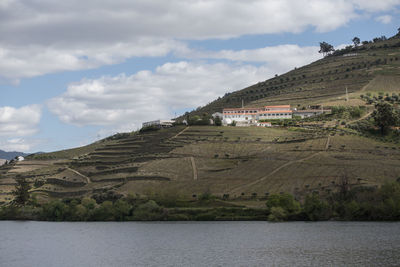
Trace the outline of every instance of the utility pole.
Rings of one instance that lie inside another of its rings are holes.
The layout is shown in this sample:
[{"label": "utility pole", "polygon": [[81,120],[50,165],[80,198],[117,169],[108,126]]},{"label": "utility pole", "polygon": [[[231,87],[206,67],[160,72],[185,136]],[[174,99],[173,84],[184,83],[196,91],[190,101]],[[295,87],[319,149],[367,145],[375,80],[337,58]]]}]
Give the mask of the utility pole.
[{"label": "utility pole", "polygon": [[348,89],[346,85],[346,101],[349,101],[348,94]]},{"label": "utility pole", "polygon": [[244,100],[242,98],[242,108],[244,108]]}]

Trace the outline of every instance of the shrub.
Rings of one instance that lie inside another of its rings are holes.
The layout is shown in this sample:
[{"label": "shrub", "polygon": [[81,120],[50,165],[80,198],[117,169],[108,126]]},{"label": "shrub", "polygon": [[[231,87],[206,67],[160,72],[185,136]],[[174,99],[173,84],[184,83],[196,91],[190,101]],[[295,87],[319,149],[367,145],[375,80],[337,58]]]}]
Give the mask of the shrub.
[{"label": "shrub", "polygon": [[298,201],[296,201],[292,195],[285,193],[279,194],[281,195],[274,194],[268,197],[268,199],[266,203],[267,208],[271,210],[274,207],[279,207],[283,208],[285,212],[289,215],[298,213],[300,210],[300,205]]},{"label": "shrub", "polygon": [[160,130],[160,127],[159,127],[155,125],[151,125],[151,126],[142,127],[139,131],[139,132],[144,133],[142,132],[156,131]]},{"label": "shrub", "polygon": [[270,211],[270,213],[268,217],[268,221],[277,222],[283,221],[287,219],[287,214],[285,210],[281,207],[272,207]]}]

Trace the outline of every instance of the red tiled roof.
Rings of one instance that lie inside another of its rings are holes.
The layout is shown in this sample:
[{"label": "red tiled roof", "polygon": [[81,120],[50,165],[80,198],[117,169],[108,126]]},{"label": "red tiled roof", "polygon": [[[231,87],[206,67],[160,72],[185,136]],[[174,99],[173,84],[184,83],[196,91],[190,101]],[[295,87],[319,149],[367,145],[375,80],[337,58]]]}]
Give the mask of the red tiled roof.
[{"label": "red tiled roof", "polygon": [[222,109],[225,111],[226,110],[233,110],[231,111],[238,110],[260,110],[263,108],[226,108]]},{"label": "red tiled roof", "polygon": [[227,113],[225,114],[232,115],[256,115],[260,113]]},{"label": "red tiled roof", "polygon": [[271,113],[292,113],[292,110],[271,110],[269,111],[263,111],[259,112],[260,114]]}]

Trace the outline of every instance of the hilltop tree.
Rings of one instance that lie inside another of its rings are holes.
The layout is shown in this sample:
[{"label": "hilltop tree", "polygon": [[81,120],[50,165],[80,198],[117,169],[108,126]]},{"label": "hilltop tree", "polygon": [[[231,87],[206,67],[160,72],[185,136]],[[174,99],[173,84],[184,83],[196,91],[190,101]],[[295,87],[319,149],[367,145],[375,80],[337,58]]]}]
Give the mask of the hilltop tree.
[{"label": "hilltop tree", "polygon": [[28,181],[23,177],[19,176],[18,175],[16,179],[17,185],[15,186],[15,190],[12,192],[15,197],[14,201],[16,204],[23,205],[29,200],[30,196],[29,190],[31,188]]},{"label": "hilltop tree", "polygon": [[324,57],[328,55],[332,52],[335,51],[333,46],[326,42],[320,42],[320,48],[319,53],[322,53]]},{"label": "hilltop tree", "polygon": [[353,44],[354,42],[354,47],[357,47],[360,43],[361,42],[360,38],[356,37],[355,36],[352,40]]},{"label": "hilltop tree", "polygon": [[375,123],[376,126],[380,127],[381,133],[381,134],[385,134],[387,130],[390,126],[392,126],[396,125],[397,121],[399,120],[398,115],[391,104],[385,102],[383,103],[379,103],[375,105],[375,110],[372,115],[374,119]]}]

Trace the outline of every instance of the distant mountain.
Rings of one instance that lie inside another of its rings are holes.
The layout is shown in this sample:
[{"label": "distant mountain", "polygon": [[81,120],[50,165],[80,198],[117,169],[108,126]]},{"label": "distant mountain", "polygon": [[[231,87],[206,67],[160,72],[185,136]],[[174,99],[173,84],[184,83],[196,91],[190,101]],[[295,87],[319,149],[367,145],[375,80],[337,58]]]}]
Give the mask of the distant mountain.
[{"label": "distant mountain", "polygon": [[18,156],[22,156],[24,157],[28,155],[30,154],[25,154],[27,153],[12,151],[14,152],[8,152],[1,150],[0,151],[0,159],[3,159],[10,160]]}]

